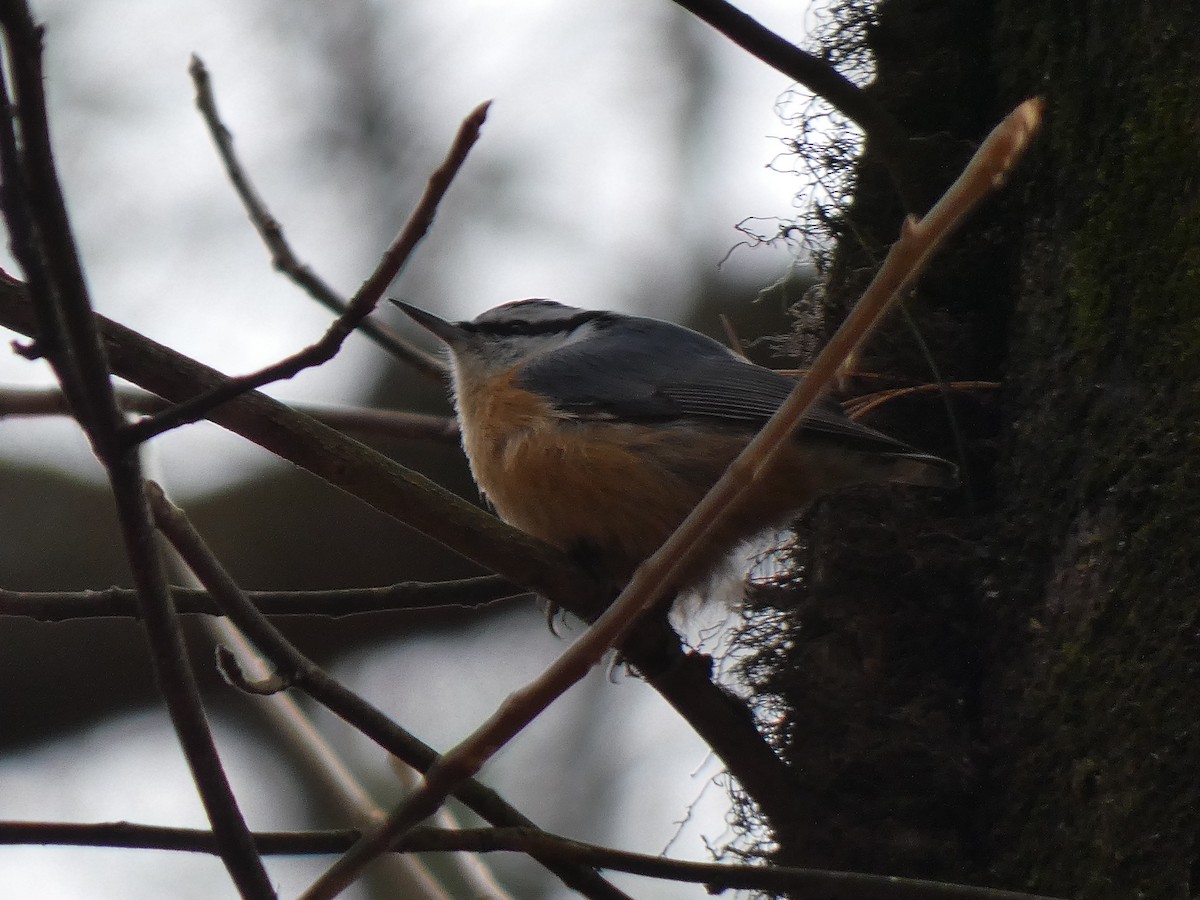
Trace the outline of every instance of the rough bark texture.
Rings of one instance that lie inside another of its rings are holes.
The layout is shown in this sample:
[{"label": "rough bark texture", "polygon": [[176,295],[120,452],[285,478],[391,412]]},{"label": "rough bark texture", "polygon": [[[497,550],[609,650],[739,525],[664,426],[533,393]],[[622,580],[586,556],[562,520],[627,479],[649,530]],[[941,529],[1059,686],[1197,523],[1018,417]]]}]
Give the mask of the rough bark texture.
[{"label": "rough bark texture", "polygon": [[1194,875],[1200,814],[1200,529],[1200,119],[1200,40],[1194,4],[1051,3],[1007,2],[996,11],[997,71],[1005,96],[1043,89],[1051,101],[1051,117],[1025,197],[1021,266],[1007,370],[1007,429],[997,487],[1002,503],[996,535],[996,601],[1009,611],[1014,647],[996,647],[996,682],[988,733],[997,763],[990,790],[994,866],[1006,878],[1081,897],[1187,898],[1200,891]]},{"label": "rough bark texture", "polygon": [[[1048,99],[1048,118],[1037,148],[1007,193],[971,224],[920,287],[912,311],[946,379],[989,378],[1003,382],[998,396],[957,402],[973,499],[866,493],[834,497],[812,510],[800,527],[794,579],[756,594],[763,607],[780,610],[770,626],[757,623],[748,671],[773,714],[775,738],[828,815],[776,835],[783,860],[970,881],[1074,897],[1186,898],[1200,895],[1200,318],[1200,35],[1193,4],[884,1],[868,34],[878,65],[874,91],[918,135],[931,135],[930,188],[963,141],[977,140],[1014,103],[1036,93]],[[829,299],[838,309],[851,301],[879,250],[895,233],[899,212],[882,174],[867,161],[861,169],[830,276]],[[866,354],[861,367],[928,378],[910,333],[899,318]],[[891,411],[931,448],[953,455],[937,405]]]}]

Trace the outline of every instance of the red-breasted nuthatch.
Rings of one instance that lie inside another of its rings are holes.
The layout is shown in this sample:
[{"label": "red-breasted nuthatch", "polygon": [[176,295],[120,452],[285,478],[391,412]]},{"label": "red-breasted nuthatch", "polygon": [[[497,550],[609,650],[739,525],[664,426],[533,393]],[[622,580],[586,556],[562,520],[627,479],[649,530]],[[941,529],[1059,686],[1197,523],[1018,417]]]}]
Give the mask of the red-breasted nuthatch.
[{"label": "red-breasted nuthatch", "polygon": [[[650,318],[576,308],[536,298],[507,303],[466,322],[452,323],[401,302],[402,310],[445,343],[451,350],[454,400],[464,447],[476,484],[504,521],[586,560],[621,582],[664,542],[792,390],[795,380],[744,360],[718,342],[682,326]],[[949,488],[957,484],[957,467],[846,418],[835,401],[824,397],[810,411],[776,471],[775,483],[747,501],[714,544],[714,555],[768,528],[779,527],[820,493],[855,483],[888,482]]]}]

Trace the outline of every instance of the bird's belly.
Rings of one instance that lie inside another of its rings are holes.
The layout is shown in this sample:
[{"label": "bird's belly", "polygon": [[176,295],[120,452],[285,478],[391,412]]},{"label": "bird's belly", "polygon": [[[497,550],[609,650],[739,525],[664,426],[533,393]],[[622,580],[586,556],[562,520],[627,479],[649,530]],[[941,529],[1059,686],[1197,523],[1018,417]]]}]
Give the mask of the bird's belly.
[{"label": "bird's belly", "polygon": [[708,445],[699,459],[681,434],[669,427],[610,423],[558,423],[524,430],[471,455],[473,471],[480,487],[503,520],[567,551],[582,547],[598,555],[600,563],[618,577],[628,577],[640,562],[660,546],[714,482],[743,441],[734,439]]},{"label": "bird's belly", "polygon": [[[477,485],[504,521],[568,552],[584,549],[599,568],[622,581],[674,531],[749,440],[749,434],[725,429],[707,429],[695,422],[640,424],[602,421],[584,422],[566,416],[535,395],[513,388],[511,373],[478,390],[459,390],[458,401],[463,443]],[[709,535],[709,559],[713,565],[740,540],[782,523],[825,485],[837,485],[839,476],[828,453],[803,450],[796,444],[763,484],[759,484],[718,531]]]}]

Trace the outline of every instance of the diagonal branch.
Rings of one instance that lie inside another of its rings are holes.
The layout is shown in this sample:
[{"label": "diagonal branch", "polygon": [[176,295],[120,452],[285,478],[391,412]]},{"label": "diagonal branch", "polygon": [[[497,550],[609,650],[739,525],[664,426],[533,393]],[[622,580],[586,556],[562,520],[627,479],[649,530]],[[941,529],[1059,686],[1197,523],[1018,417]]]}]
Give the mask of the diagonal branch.
[{"label": "diagonal branch", "polygon": [[702,20],[758,59],[812,91],[861,128],[866,138],[869,151],[877,155],[889,172],[892,182],[907,210],[912,213],[920,209],[910,162],[909,137],[898,121],[879,104],[871,94],[853,83],[828,62],[795,46],[725,0],[673,0],[676,4]]},{"label": "diagonal branch", "polygon": [[[208,548],[182,511],[172,504],[157,485],[151,484],[148,492],[156,524],[234,624],[276,666],[279,684],[300,688],[352,724],[386,717],[359,697],[343,687],[289,642],[254,606]],[[533,857],[543,862],[567,884],[589,897],[619,900],[625,896],[588,868],[556,865],[535,853]],[[389,734],[404,736],[400,747],[393,741],[385,748],[419,771],[425,771],[437,754],[394,724]],[[519,819],[524,826],[533,827],[531,823],[514,810],[506,809],[503,815],[503,824],[513,824]],[[368,727],[358,723],[360,730],[369,735]],[[471,806],[469,796],[459,796]],[[477,810],[488,819],[493,818],[483,811]]]},{"label": "diagonal branch", "polygon": [[1042,103],[1027,100],[994,129],[956,181],[923,221],[909,218],[872,283],[794,391],[663,546],[636,571],[629,585],[588,631],[529,685],[513,693],[487,721],[438,760],[421,783],[390,815],[387,822],[368,833],[305,892],[302,900],[329,900],[348,887],[371,860],[388,849],[395,840],[439,808],[447,795],[461,779],[475,775],[490,758],[602,659],[607,650],[618,644],[643,614],[699,564],[712,545],[710,539],[749,493],[770,479],[775,462],[806,414],[841,366],[898,297],[902,296],[955,227],[1005,179],[1032,139],[1040,122]]},{"label": "diagonal branch", "polygon": [[126,427],[121,434],[131,445],[147,440],[167,430],[205,418],[209,411],[241,394],[276,381],[290,378],[304,370],[327,362],[339,351],[345,340],[374,309],[388,285],[394,279],[431,226],[439,204],[478,139],[491,101],[479,105],[464,120],[444,161],[429,177],[425,191],[401,231],[385,251],[376,268],[360,287],[344,310],[315,344],[255,373],[233,378],[192,398]]},{"label": "diagonal branch", "polygon": [[[414,472],[261,394],[253,391],[211,411],[207,418],[338,487],[515,584],[537,592],[587,622],[595,618],[613,596],[561,552],[505,524]],[[683,651],[677,635],[649,620],[634,629],[621,649],[624,656],[703,738],[775,828],[816,811],[802,808],[795,778],[757,730],[747,705],[714,683],[707,658]],[[116,374],[167,399],[183,399],[226,380],[222,374],[117,323],[97,317]],[[0,324],[27,335],[35,328],[22,284],[0,276]]]},{"label": "diagonal branch", "polygon": [[3,209],[14,254],[27,277],[37,329],[34,346],[13,348],[28,359],[47,358],[70,405],[71,411],[91,441],[106,440],[115,423],[93,421],[105,408],[112,390],[104,357],[93,337],[89,341],[85,322],[91,308],[63,200],[54,172],[44,101],[41,97],[41,34],[22,2],[9,2],[2,9],[7,52],[15,83],[12,92],[0,71],[0,94],[3,98],[3,125],[0,129],[0,167],[3,173]]},{"label": "diagonal branch", "polygon": [[139,455],[121,444],[116,437],[123,423],[54,164],[43,89],[42,34],[23,0],[5,0],[0,6],[0,23],[5,31],[6,62],[13,81],[11,98],[8,85],[0,81],[6,115],[0,123],[0,144],[5,183],[5,213],[14,244],[30,250],[25,260],[35,287],[29,298],[45,329],[38,335],[41,346],[65,355],[70,364],[54,366],[76,414],[108,476],[129,561],[138,592],[155,677],[219,847],[221,858],[243,898],[275,898],[275,894],[220,762],[186,652],[149,516]]},{"label": "diagonal branch", "polygon": [[[272,264],[319,303],[339,316],[345,313],[348,303],[307,265],[299,260],[285,239],[281,225],[269,211],[250,181],[234,150],[232,134],[223,122],[217,109],[210,76],[204,63],[194,55],[189,70],[196,92],[196,104],[216,146],[230,181],[239,197],[253,226],[271,254]],[[358,324],[358,329],[395,356],[431,378],[440,379],[445,377],[445,366],[438,358],[413,346],[382,324],[368,318]]]}]

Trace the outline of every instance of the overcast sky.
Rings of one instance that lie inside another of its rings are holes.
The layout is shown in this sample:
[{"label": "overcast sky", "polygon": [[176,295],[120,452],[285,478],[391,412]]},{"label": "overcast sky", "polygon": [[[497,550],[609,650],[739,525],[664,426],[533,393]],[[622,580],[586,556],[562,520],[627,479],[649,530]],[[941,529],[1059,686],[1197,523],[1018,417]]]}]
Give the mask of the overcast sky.
[{"label": "overcast sky", "polygon": [[[768,168],[787,133],[773,109],[788,82],[662,0],[416,0],[327,4],[261,0],[41,0],[34,11],[47,22],[47,79],[58,160],[96,305],[102,312],[230,374],[273,361],[318,337],[330,317],[275,273],[227,183],[194,106],[187,65],[193,51],[206,61],[242,160],[300,256],[348,295],[365,277],[446,149],[461,118],[482,99],[496,100],[487,126],[431,235],[391,293],[457,318],[511,299],[542,295],[577,305],[675,317],[699,267],[711,272],[739,238],[733,226],[747,216],[790,216],[798,181]],[[139,714],[23,755],[0,766],[0,818],[121,819],[199,825],[199,808],[161,715]],[[725,835],[723,793],[703,787],[717,770],[703,745],[640,681],[598,673],[592,685],[597,732],[614,737],[592,763],[614,757],[629,774],[611,801],[612,819],[590,836],[649,853],[662,852],[693,799],[707,797],[670,852],[702,860]],[[219,898],[233,894],[218,863],[141,854],[29,848],[0,851],[0,896],[54,898]],[[202,424],[157,442],[170,482],[182,493],[211,490],[260,463],[261,452]],[[463,706],[467,724],[561,649],[536,622],[520,620],[520,633],[538,635],[521,668],[483,674],[489,692],[395,712],[441,744],[460,736],[443,715],[446,702]],[[283,398],[355,403],[389,359],[356,337],[335,362],[271,389]],[[0,422],[0,455],[93,474],[98,470],[69,423]],[[534,819],[553,819],[554,793],[528,775],[535,735],[573,726],[569,704],[508,751],[489,772]],[[270,772],[234,734],[221,735],[256,825],[282,828],[293,822]],[[397,657],[376,653],[345,662],[342,669],[365,689],[448,653],[431,639]],[[739,6],[798,42],[811,22],[786,0],[741,0]],[[736,252],[728,266],[769,283],[790,264],[787,250]],[[0,386],[49,384],[45,369],[2,353]],[[702,897],[704,890],[627,881],[636,896]],[[299,890],[310,873],[281,865],[285,894]],[[496,635],[457,635],[454,655],[473,660],[473,644]],[[364,123],[385,137],[363,150]],[[543,738],[543,755],[560,767],[552,739]]]},{"label": "overcast sky", "polygon": [[[251,371],[316,339],[330,316],[275,273],[230,189],[197,113],[186,68],[193,51],[206,61],[242,160],[300,256],[346,295],[358,286],[401,223],[464,115],[483,99],[496,101],[483,134],[432,233],[390,293],[462,318],[508,300],[541,295],[576,305],[675,317],[698,270],[711,272],[740,237],[733,226],[747,216],[789,216],[798,180],[768,169],[788,132],[773,111],[787,81],[663,0],[493,3],[480,0],[326,4],[59,0],[36,5],[48,24],[47,73],[58,159],[96,306],[103,312],[228,373]],[[256,453],[202,425],[159,442],[178,491],[192,492],[237,476]],[[335,362],[270,389],[285,398],[352,403],[388,359],[357,337]],[[0,451],[96,472],[83,445],[60,426],[0,423]],[[788,252],[738,251],[726,265],[769,283],[788,266]],[[800,39],[807,19],[782,0],[758,0],[744,6],[792,39]],[[48,383],[45,368],[0,354],[0,384]],[[361,146],[364,122],[384,136],[382,148]],[[222,466],[203,464],[216,453]]]}]

